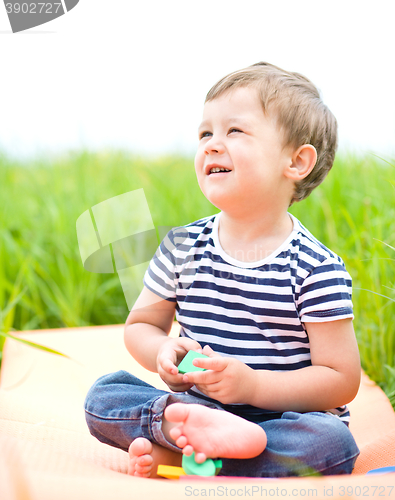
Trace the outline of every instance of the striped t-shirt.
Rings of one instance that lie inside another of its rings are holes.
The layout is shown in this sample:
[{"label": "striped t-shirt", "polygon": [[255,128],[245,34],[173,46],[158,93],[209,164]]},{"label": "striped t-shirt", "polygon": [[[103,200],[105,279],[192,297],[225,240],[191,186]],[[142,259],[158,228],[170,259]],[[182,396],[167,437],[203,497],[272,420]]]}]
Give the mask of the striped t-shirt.
[{"label": "striped t-shirt", "polygon": [[[181,227],[171,230],[162,242],[151,262],[144,278],[146,287],[164,299],[176,302],[176,317],[181,327],[180,335],[196,340],[203,347],[207,344],[215,351],[224,356],[233,356],[252,368],[278,371],[299,369],[311,365],[309,341],[304,322],[324,322],[353,317],[351,297],[351,279],[341,259],[323,245],[292,215],[293,231],[278,249],[260,262],[246,262],[237,260],[225,253],[220,244],[218,234],[220,213]],[[247,405],[222,405],[230,410],[244,411],[249,414],[267,414],[273,413]],[[346,406],[329,410],[347,422],[349,414]],[[200,397],[208,398],[194,387],[189,392]]]}]

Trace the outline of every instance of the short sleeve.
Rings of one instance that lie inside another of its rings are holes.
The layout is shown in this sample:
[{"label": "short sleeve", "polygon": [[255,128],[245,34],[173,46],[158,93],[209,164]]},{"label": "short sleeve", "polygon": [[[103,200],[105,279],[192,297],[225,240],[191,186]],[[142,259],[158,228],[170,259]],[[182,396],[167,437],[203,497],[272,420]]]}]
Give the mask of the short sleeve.
[{"label": "short sleeve", "polygon": [[301,287],[298,301],[297,303],[299,316],[302,322],[324,322],[349,318],[353,318],[352,291],[352,280],[341,260],[332,257],[327,259],[318,266],[313,269],[305,279]]},{"label": "short sleeve", "polygon": [[154,256],[151,260],[148,268],[144,276],[144,285],[154,293],[164,299],[176,302],[177,274],[176,270],[177,258],[177,249],[185,240],[188,235],[187,229],[179,227],[169,231],[158,248]]}]

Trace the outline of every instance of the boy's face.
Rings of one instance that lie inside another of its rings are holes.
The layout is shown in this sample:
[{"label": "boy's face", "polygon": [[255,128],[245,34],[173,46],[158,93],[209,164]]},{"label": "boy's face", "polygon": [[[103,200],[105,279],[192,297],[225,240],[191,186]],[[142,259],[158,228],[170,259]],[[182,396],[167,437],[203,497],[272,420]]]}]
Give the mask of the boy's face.
[{"label": "boy's face", "polygon": [[[283,148],[283,138],[274,121],[264,114],[257,90],[250,87],[242,87],[230,91],[205,104],[202,123],[199,128],[199,144],[195,159],[195,167],[200,188],[210,202],[225,212],[230,211],[241,215],[249,211],[265,210],[283,202],[287,207],[292,195],[292,186],[283,171],[292,163],[292,151],[288,148]],[[226,168],[227,172],[217,170]]]}]

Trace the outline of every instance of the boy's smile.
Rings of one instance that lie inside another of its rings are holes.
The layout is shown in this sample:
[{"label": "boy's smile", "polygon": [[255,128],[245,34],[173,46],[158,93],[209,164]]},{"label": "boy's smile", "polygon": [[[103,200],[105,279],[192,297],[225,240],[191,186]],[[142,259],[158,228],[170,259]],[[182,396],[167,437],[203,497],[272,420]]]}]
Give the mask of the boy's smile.
[{"label": "boy's smile", "polygon": [[230,91],[205,104],[202,123],[199,128],[199,144],[195,159],[195,167],[198,181],[203,193],[212,203],[223,211],[241,214],[246,211],[265,209],[282,202],[287,208],[292,191],[292,183],[283,175],[284,171],[292,162],[292,153],[288,148],[284,148],[282,135],[271,118],[264,114],[258,93],[253,87],[242,87]]},{"label": "boy's smile", "polygon": [[231,171],[232,170],[228,168],[223,166],[216,163],[212,163],[214,164],[207,164],[204,170],[206,175],[210,175],[220,173],[226,173]]}]

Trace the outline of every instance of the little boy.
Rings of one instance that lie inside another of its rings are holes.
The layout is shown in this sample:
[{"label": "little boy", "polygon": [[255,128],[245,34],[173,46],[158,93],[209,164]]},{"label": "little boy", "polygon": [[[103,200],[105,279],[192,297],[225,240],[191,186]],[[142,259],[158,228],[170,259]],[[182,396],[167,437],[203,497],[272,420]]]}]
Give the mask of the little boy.
[{"label": "little boy", "polygon": [[[103,442],[130,451],[129,474],[142,477],[155,477],[158,463],[181,466],[182,453],[196,453],[196,462],[203,462],[207,457],[223,459],[222,476],[276,477],[308,474],[314,472],[326,475],[351,473],[359,451],[347,426],[349,414],[346,405],[357,393],[360,377],[359,355],[352,323],[351,280],[341,259],[313,237],[287,209],[292,203],[303,199],[321,183],[332,166],[337,145],[337,124],[312,83],[300,74],[285,71],[268,63],[259,63],[224,77],[207,93],[195,162],[197,178],[202,192],[221,212],[168,233],[154,256],[145,275],[144,288],[125,324],[125,344],[132,356],[144,367],[159,374],[173,392],[158,390],[124,371],[101,377],[90,390],[85,405],[87,422],[92,434]],[[208,358],[194,360],[195,365],[206,370],[180,374],[177,367],[189,350],[203,352]],[[181,326],[180,338],[168,337],[175,314]]]}]

